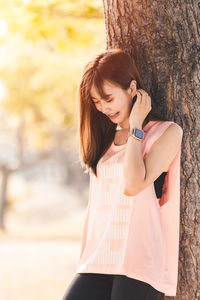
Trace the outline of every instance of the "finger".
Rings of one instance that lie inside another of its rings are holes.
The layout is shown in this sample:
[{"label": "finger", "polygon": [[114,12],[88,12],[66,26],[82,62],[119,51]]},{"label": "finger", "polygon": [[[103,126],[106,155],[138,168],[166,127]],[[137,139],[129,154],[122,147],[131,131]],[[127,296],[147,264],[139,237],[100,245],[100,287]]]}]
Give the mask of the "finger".
[{"label": "finger", "polygon": [[140,90],[138,91],[141,96],[140,103],[141,105],[146,106],[147,104],[147,93],[145,92],[146,91]]},{"label": "finger", "polygon": [[141,104],[142,100],[142,95],[138,90],[137,93],[137,100],[138,104]]},{"label": "finger", "polygon": [[146,93],[142,93],[141,96],[141,105],[146,106],[147,104],[147,97]]},{"label": "finger", "polygon": [[141,89],[138,89],[138,91],[140,91],[142,95],[146,95],[147,97],[148,93],[147,92]]},{"label": "finger", "polygon": [[145,106],[149,106],[149,98],[150,98],[146,92],[143,96],[144,100],[144,104]]},{"label": "finger", "polygon": [[146,99],[148,97],[149,97],[148,93],[145,91],[141,89],[136,90],[142,95],[142,97]]},{"label": "finger", "polygon": [[152,98],[148,97],[147,102],[147,107],[151,109],[152,108],[151,103],[151,99]]},{"label": "finger", "polygon": [[151,107],[151,98],[152,97],[148,96],[148,103]]},{"label": "finger", "polygon": [[143,94],[141,90],[137,90],[136,94],[137,93],[138,96],[139,94],[142,98]]},{"label": "finger", "polygon": [[150,104],[150,99],[151,99],[147,94],[146,101],[146,105],[149,106]]}]

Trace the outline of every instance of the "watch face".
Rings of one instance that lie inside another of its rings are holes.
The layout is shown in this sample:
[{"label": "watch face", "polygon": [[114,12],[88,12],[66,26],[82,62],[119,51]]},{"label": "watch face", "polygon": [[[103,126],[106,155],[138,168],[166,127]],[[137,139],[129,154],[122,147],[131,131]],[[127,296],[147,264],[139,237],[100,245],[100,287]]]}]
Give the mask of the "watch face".
[{"label": "watch face", "polygon": [[143,139],[144,133],[143,131],[137,128],[135,128],[135,136],[141,139]]}]

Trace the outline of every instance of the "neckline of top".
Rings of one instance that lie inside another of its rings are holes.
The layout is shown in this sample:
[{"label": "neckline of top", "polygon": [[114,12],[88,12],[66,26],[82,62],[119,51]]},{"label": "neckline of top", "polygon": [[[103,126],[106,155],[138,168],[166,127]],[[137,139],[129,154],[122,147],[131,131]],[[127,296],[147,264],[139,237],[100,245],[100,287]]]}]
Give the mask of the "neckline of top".
[{"label": "neckline of top", "polygon": [[[112,145],[112,147],[117,149],[125,147],[127,145],[127,141],[125,144],[120,145],[116,145],[114,142],[114,140],[111,145]],[[155,120],[156,121],[150,120],[143,128],[142,130],[145,131],[144,129],[147,129],[149,125],[153,122],[158,122]]]}]

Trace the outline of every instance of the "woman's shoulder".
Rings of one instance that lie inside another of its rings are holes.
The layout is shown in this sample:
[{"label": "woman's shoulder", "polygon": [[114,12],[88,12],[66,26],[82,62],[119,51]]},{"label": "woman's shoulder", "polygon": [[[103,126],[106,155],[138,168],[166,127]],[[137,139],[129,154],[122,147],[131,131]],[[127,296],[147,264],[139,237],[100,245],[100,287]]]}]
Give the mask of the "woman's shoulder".
[{"label": "woman's shoulder", "polygon": [[183,130],[181,126],[177,123],[173,121],[169,121],[163,120],[165,121],[157,120],[156,121],[152,121],[151,120],[150,125],[147,129],[146,134],[146,139],[148,140],[152,138],[154,139],[159,137],[163,134],[164,134],[169,137],[172,136],[179,139],[180,138],[182,138],[183,132]]},{"label": "woman's shoulder", "polygon": [[183,132],[183,130],[181,126],[177,123],[173,121],[167,120],[162,120],[164,121],[160,120],[156,120],[158,121],[153,121],[155,125],[157,125],[159,127],[166,127],[175,128],[181,132],[182,134]]},{"label": "woman's shoulder", "polygon": [[171,130],[176,131],[182,134],[183,132],[183,130],[181,126],[177,123],[173,121],[163,121],[166,126],[170,128],[168,129]]},{"label": "woman's shoulder", "polygon": [[156,128],[153,134],[154,135],[158,138],[162,136],[162,140],[164,141],[165,140],[171,141],[172,145],[178,144],[177,145],[179,146],[181,143],[183,134],[183,130],[181,126],[177,123],[173,121],[163,121],[158,124],[158,128]]}]

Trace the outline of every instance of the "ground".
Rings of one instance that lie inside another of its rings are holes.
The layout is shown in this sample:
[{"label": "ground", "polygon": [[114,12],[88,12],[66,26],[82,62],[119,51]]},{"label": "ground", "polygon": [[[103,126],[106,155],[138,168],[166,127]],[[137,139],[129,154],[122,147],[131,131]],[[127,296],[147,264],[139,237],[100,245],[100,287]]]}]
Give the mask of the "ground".
[{"label": "ground", "polygon": [[1,270],[0,275],[0,300],[7,300],[61,300],[65,290],[75,274],[76,266],[79,257],[80,243],[79,241],[49,241],[25,240],[17,238],[2,237],[0,245]]},{"label": "ground", "polygon": [[[14,202],[7,210],[5,216],[5,231],[1,230],[0,235],[0,300],[61,300],[67,287],[75,275],[76,268],[78,263],[80,248],[82,227],[86,210],[86,206],[82,204],[82,195],[68,186],[62,186],[46,181],[40,182],[30,183],[28,187],[22,186],[23,195],[11,184],[10,189],[20,200]],[[19,180],[17,185],[19,188]]]}]

